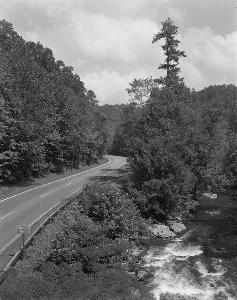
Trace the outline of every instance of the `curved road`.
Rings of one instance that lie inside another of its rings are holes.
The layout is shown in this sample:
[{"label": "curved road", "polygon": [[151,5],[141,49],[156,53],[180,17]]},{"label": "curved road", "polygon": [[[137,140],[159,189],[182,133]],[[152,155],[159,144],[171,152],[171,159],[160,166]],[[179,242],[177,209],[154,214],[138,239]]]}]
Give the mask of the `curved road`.
[{"label": "curved road", "polygon": [[80,190],[88,178],[96,176],[104,176],[119,168],[126,163],[126,158],[117,156],[111,156],[106,156],[109,160],[107,163],[77,174],[72,175],[38,187],[16,195],[4,199],[0,199],[0,250],[14,237],[16,236],[16,225],[28,225],[38,218],[51,208],[61,201]]}]

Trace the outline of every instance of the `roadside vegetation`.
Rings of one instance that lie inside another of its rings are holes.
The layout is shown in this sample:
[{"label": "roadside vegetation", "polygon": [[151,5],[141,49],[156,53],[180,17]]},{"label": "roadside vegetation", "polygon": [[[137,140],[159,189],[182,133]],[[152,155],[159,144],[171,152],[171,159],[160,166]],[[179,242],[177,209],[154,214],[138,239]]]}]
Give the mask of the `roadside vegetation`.
[{"label": "roadside vegetation", "polygon": [[20,261],[0,288],[0,299],[83,299],[105,299],[111,300],[120,299],[141,299],[146,300],[153,299],[146,285],[139,281],[135,274],[139,265],[139,257],[137,253],[137,248],[147,235],[145,221],[141,218],[139,210],[128,195],[112,183],[91,183],[84,188],[81,194],[74,198],[70,205],[50,224],[43,231],[36,239],[33,246],[28,248],[23,261]]}]

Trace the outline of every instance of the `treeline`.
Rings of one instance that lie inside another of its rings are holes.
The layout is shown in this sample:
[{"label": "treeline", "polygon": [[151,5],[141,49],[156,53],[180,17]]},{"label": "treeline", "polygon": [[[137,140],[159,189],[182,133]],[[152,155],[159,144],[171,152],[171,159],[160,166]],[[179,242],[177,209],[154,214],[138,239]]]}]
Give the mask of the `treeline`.
[{"label": "treeline", "polygon": [[131,101],[124,109],[123,116],[123,121],[117,130],[113,140],[112,153],[128,156],[133,175],[127,189],[135,198],[137,204],[144,216],[161,220],[167,220],[167,218],[184,218],[195,206],[202,193],[206,191],[213,192],[218,192],[236,182],[237,170],[237,88],[233,85],[210,86],[198,92],[190,89],[179,75],[179,59],[186,56],[184,52],[177,49],[180,41],[176,39],[178,28],[174,25],[173,20],[169,19],[162,23],[162,30],[154,36],[153,43],[165,39],[163,47],[165,58],[165,62],[158,67],[166,71],[165,76],[158,79],[147,78],[143,79],[135,79],[130,85],[128,91]]},{"label": "treeline", "polygon": [[100,106],[100,112],[105,116],[106,120],[105,129],[107,140],[107,148],[109,152],[113,146],[113,139],[118,128],[122,122],[123,120],[123,109],[126,107],[125,104],[117,104],[113,105],[107,104],[103,104],[105,105]]},{"label": "treeline", "polygon": [[72,160],[75,168],[82,164],[89,164],[95,161],[104,154],[106,146],[105,119],[101,113],[94,92],[86,89],[79,76],[73,72],[73,68],[65,65],[62,61],[56,61],[51,50],[45,47],[41,43],[27,42],[15,32],[12,25],[3,19],[0,23],[0,131],[0,177],[3,182],[13,182],[20,181],[31,176],[39,176],[52,171],[61,171],[64,160]]}]

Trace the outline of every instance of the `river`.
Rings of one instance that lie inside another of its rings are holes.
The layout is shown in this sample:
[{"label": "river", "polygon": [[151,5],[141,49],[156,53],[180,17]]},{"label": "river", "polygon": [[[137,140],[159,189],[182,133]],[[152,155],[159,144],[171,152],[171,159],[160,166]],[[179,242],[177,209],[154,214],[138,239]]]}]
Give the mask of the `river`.
[{"label": "river", "polygon": [[158,245],[154,245],[150,247],[145,258],[145,262],[146,268],[152,273],[152,278],[149,283],[152,288],[155,299],[162,300],[212,300],[237,299],[237,200],[229,195],[217,196],[217,199],[202,199],[196,214],[186,222],[187,230],[184,234],[170,241],[163,242]]}]

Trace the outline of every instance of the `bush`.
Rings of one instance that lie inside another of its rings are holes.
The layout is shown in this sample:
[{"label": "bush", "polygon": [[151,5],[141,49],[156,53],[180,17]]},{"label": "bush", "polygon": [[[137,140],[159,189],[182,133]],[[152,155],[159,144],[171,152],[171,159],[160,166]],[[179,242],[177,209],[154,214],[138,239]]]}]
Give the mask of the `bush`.
[{"label": "bush", "polygon": [[93,183],[85,187],[81,197],[84,210],[85,214],[95,222],[101,226],[106,234],[110,239],[122,238],[127,238],[135,240],[138,239],[139,233],[141,229],[143,222],[139,214],[139,212],[132,200],[129,196],[120,189],[111,183],[107,183],[101,184],[97,183]]},{"label": "bush", "polygon": [[116,270],[108,269],[98,273],[95,277],[91,277],[82,272],[77,266],[64,264],[58,266],[47,262],[42,267],[41,272],[34,276],[30,276],[26,274],[21,273],[17,275],[16,273],[11,274],[11,278],[10,285],[8,279],[8,284],[4,283],[0,289],[0,299],[7,300],[14,300],[18,299],[25,300],[33,299],[56,300],[141,300],[150,300],[154,299],[150,294],[148,288],[142,283],[138,281],[135,277],[128,274],[122,270]]}]

